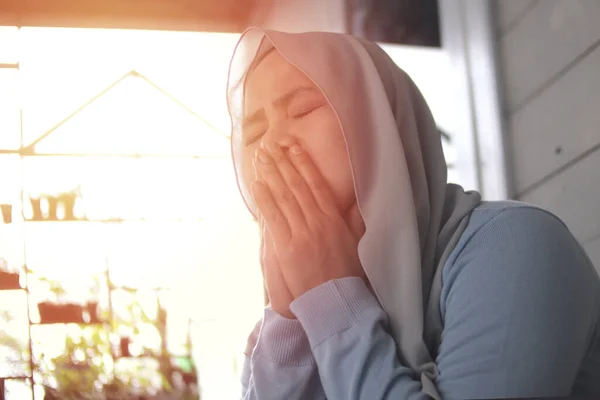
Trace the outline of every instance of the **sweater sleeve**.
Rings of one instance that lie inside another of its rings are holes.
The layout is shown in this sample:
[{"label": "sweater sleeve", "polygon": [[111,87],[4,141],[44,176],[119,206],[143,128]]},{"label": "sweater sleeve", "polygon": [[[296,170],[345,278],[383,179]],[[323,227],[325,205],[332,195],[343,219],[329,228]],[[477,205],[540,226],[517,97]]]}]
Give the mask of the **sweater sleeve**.
[{"label": "sweater sleeve", "polygon": [[[531,208],[520,208],[505,211],[489,221],[464,244],[446,271],[441,305],[444,327],[436,361],[440,372],[435,384],[443,399],[568,396],[571,392],[582,361],[589,349],[600,311],[598,294],[600,290],[598,276],[575,239],[559,220],[544,211]],[[305,330],[316,361],[325,393],[329,399],[425,399],[420,382],[411,370],[402,364],[397,356],[395,342],[386,330],[386,314],[362,281],[356,277],[328,282],[304,294],[293,302],[291,308]]]},{"label": "sweater sleeve", "polygon": [[314,359],[310,349],[306,335],[298,321],[285,318],[269,308],[266,308],[262,322],[258,325],[250,336],[246,357],[243,368],[242,376],[243,400],[259,400],[280,399],[299,400],[308,399],[323,400],[325,397],[319,377]]}]

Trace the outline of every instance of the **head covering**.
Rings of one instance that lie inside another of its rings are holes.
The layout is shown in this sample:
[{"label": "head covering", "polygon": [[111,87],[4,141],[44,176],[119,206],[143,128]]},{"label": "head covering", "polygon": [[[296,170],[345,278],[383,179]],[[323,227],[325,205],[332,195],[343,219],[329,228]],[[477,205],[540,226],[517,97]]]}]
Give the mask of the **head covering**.
[{"label": "head covering", "polygon": [[481,201],[477,192],[465,192],[460,186],[447,184],[447,168],[442,149],[440,135],[428,106],[414,83],[378,45],[343,34],[321,32],[287,33],[251,28],[242,35],[232,58],[228,86],[228,104],[232,122],[232,151],[240,190],[251,212],[255,209],[248,188],[244,187],[240,170],[241,132],[244,80],[254,60],[273,48],[308,77],[320,89],[337,114],[345,139],[351,166],[358,206],[367,229],[358,246],[360,260],[374,292],[389,317],[390,331],[397,345],[399,359],[406,366],[410,367],[421,380],[424,392],[435,398],[440,397],[435,385],[437,370],[435,363],[442,327],[439,305],[441,288],[441,268],[464,230],[468,215]]}]

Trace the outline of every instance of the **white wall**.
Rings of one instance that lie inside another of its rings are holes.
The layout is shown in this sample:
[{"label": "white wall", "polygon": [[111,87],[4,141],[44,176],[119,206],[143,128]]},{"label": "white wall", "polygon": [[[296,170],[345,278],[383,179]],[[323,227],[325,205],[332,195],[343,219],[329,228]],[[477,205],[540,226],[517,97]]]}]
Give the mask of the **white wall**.
[{"label": "white wall", "polygon": [[597,268],[600,268],[600,148],[600,9],[599,0],[495,0],[496,34],[500,52],[500,63],[504,85],[504,114],[517,199],[541,205],[561,217],[584,246]]}]

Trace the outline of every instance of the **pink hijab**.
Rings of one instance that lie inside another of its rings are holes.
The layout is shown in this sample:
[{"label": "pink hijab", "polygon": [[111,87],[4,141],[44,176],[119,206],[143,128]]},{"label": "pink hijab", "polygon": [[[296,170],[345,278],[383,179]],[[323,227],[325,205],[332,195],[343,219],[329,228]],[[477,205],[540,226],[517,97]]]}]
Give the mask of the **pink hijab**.
[{"label": "pink hijab", "polygon": [[232,152],[240,191],[250,211],[255,214],[255,208],[248,189],[242,183],[240,170],[240,144],[244,80],[253,60],[264,52],[274,48],[289,62],[310,78],[323,93],[337,114],[345,139],[351,165],[358,205],[366,225],[366,232],[359,244],[359,256],[366,274],[381,305],[389,316],[391,333],[395,340],[401,362],[414,370],[421,380],[423,392],[436,399],[441,398],[434,384],[438,373],[435,360],[442,330],[440,311],[441,275],[442,267],[466,227],[468,214],[481,202],[477,192],[464,192],[461,187],[447,183],[447,168],[442,149],[440,134],[426,102],[409,76],[396,65],[378,45],[346,35],[321,32],[287,33],[251,28],[243,34],[232,57],[228,85],[228,103],[232,124]]}]

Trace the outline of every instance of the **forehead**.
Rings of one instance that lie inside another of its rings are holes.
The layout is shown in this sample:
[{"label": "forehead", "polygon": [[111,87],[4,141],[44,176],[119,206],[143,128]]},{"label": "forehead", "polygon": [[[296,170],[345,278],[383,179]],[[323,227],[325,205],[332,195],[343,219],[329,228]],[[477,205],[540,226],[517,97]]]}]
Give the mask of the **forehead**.
[{"label": "forehead", "polygon": [[309,78],[297,68],[284,59],[276,50],[270,52],[248,75],[245,88],[244,113],[250,113],[265,106],[274,100],[299,87],[304,86],[314,86]]}]

